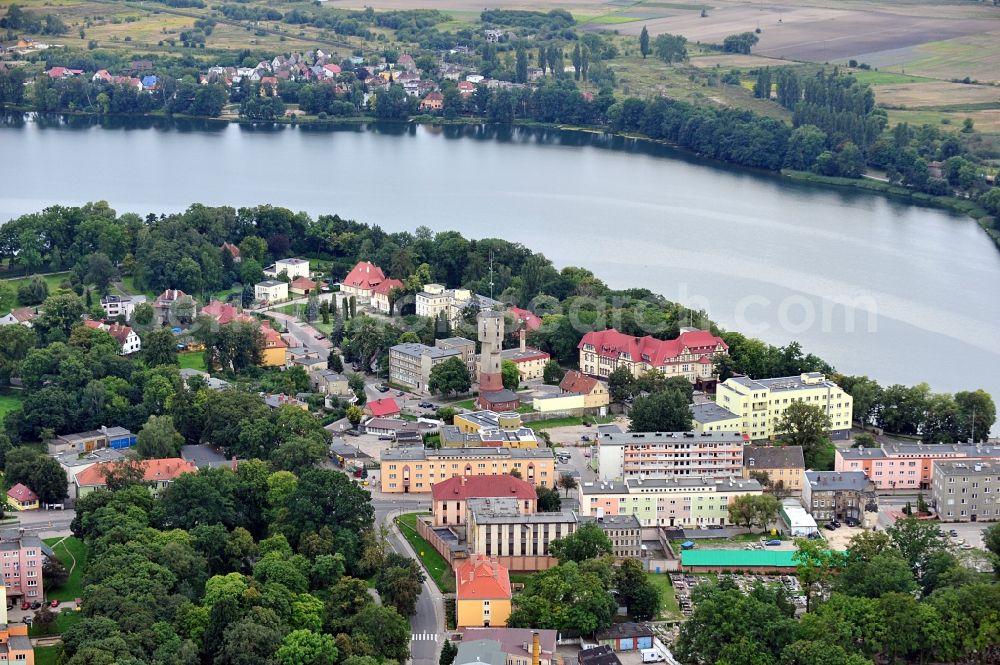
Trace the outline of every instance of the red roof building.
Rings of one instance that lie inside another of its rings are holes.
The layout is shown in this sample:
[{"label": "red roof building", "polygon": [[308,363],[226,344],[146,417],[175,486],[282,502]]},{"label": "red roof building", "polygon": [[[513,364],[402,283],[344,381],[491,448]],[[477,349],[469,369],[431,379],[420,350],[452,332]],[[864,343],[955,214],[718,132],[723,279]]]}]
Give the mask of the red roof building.
[{"label": "red roof building", "polygon": [[539,329],[542,324],[541,318],[528,310],[515,307],[511,307],[509,311],[512,313],[517,320],[519,324],[523,325],[528,331],[533,331]]},{"label": "red roof building", "polygon": [[392,289],[397,288],[402,288],[404,285],[402,281],[390,278],[383,281],[373,288],[371,298],[371,306],[378,311],[388,314],[390,313],[390,300],[389,295]]},{"label": "red roof building", "polygon": [[507,474],[488,476],[455,476],[432,485],[432,504],[433,522],[435,526],[458,525],[465,523],[466,500],[472,498],[488,498],[511,497],[518,500],[522,514],[534,514],[537,508],[537,496],[534,484]]},{"label": "red roof building", "polygon": [[484,555],[477,555],[456,567],[456,597],[459,602],[463,600],[495,600],[510,599],[512,595],[508,570],[496,561]]},{"label": "red roof building", "polygon": [[237,320],[247,322],[252,321],[254,317],[241,313],[238,308],[229,303],[224,303],[218,300],[214,300],[201,309],[201,314],[209,316],[215,320],[220,325],[224,325]]},{"label": "red roof building", "polygon": [[341,284],[341,290],[360,299],[371,299],[374,288],[387,279],[382,269],[368,261],[360,261],[343,280]]},{"label": "red roof building", "polygon": [[579,344],[579,365],[584,373],[594,376],[606,377],[618,367],[625,366],[637,377],[650,370],[657,370],[668,376],[684,376],[693,382],[711,380],[712,376],[714,356],[728,353],[728,345],[719,337],[707,331],[685,328],[677,338],[670,340],[660,340],[650,336],[638,337],[622,333],[614,329],[586,333]]},{"label": "red roof building", "polygon": [[[149,484],[154,492],[161,490],[168,484],[184,473],[194,473],[198,470],[193,464],[181,458],[167,458],[163,459],[142,460],[138,463],[143,471],[143,481]],[[104,487],[106,483],[105,473],[108,468],[117,462],[106,462],[93,465],[76,474],[74,481],[77,488],[78,496],[83,496],[90,491]]]},{"label": "red roof building", "polygon": [[234,262],[241,262],[241,251],[239,247],[233,244],[228,242],[224,242],[221,247],[222,250],[229,252]]},{"label": "red roof building", "polygon": [[583,374],[574,370],[568,370],[565,374],[559,386],[562,391],[572,393],[587,394],[591,393],[600,382],[595,378]]},{"label": "red roof building", "polygon": [[400,414],[401,410],[394,398],[384,398],[377,400],[371,401],[366,404],[364,408],[365,413],[371,417],[392,417]]},{"label": "red roof building", "polygon": [[289,289],[292,293],[304,295],[308,295],[314,292],[317,287],[317,283],[307,277],[301,276],[290,282]]},{"label": "red roof building", "polygon": [[29,488],[21,483],[17,483],[7,491],[8,505],[18,510],[23,510],[38,509],[39,496]]}]

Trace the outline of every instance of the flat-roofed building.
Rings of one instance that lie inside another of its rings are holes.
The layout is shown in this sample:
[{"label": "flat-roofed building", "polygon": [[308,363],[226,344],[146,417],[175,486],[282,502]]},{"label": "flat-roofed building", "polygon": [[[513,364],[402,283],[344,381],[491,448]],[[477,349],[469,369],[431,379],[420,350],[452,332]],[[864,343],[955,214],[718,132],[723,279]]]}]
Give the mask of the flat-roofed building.
[{"label": "flat-roofed building", "polygon": [[970,460],[966,461],[950,460],[934,460],[934,481],[931,497],[932,506],[936,509],[939,519],[946,522],[980,522],[1000,520],[1000,461]]},{"label": "flat-roofed building", "polygon": [[692,419],[692,430],[698,433],[719,431],[736,432],[742,432],[742,419],[734,413],[712,401],[708,401],[691,405]]},{"label": "flat-roofed building", "polygon": [[716,403],[741,418],[741,431],[755,441],[775,437],[785,411],[792,403],[801,402],[821,408],[829,420],[829,435],[834,438],[846,438],[852,426],[853,408],[852,398],[833,381],[816,371],[794,376],[755,380],[745,376],[731,377],[716,387]]},{"label": "flat-roofed building", "polygon": [[932,488],[936,461],[956,460],[969,462],[984,461],[1000,462],[1000,446],[993,445],[904,443],[891,441],[883,444],[878,448],[865,448],[837,449],[835,456],[835,471],[863,471],[873,483],[877,490],[890,490],[901,489],[924,490]]},{"label": "flat-roofed building", "polygon": [[548,553],[551,541],[565,537],[575,532],[578,524],[577,515],[572,511],[529,513],[522,512],[520,500],[513,497],[487,497],[483,498],[471,498],[466,501],[466,542],[470,552],[494,557],[511,570],[543,570],[555,565],[559,562]]},{"label": "flat-roofed building", "polygon": [[553,488],[556,480],[554,455],[549,448],[529,448],[477,447],[430,449],[411,447],[384,450],[381,455],[381,477],[382,491],[390,493],[429,493],[434,483],[456,476],[493,476],[509,474],[516,470],[524,480],[532,484]]},{"label": "flat-roofed building", "polygon": [[598,472],[601,480],[609,480],[638,477],[646,478],[659,477],[718,477],[723,478],[742,475],[744,438],[738,432],[706,432],[699,434],[691,432],[627,432],[602,434],[598,441]]},{"label": "flat-roofed building", "polygon": [[432,347],[419,343],[402,343],[389,348],[389,381],[424,395],[430,394],[429,385],[431,372],[435,366],[452,358],[459,358],[470,369],[474,370],[475,362],[475,342],[462,338],[450,338],[446,340],[437,340],[436,345]]}]

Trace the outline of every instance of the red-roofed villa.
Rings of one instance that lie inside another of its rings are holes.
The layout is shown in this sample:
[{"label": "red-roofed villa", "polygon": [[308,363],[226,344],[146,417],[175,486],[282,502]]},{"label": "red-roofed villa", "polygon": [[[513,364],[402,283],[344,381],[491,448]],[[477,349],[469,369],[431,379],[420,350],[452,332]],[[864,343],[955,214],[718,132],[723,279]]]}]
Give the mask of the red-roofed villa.
[{"label": "red-roofed villa", "polygon": [[648,371],[657,370],[669,377],[683,376],[692,382],[708,383],[714,380],[713,369],[715,355],[728,354],[728,345],[719,337],[707,331],[685,328],[677,338],[670,340],[660,340],[650,336],[636,337],[610,329],[585,334],[579,344],[579,364],[583,373],[594,376],[606,377],[619,366],[626,366],[636,378]]}]

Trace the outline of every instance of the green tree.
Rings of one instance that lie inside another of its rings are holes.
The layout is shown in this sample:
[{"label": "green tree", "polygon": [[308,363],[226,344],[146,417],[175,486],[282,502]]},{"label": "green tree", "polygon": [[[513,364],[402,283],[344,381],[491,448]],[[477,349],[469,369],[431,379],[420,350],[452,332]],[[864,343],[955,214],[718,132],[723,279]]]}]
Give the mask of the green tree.
[{"label": "green tree", "polygon": [[527,627],[565,631],[571,630],[588,635],[611,625],[617,603],[608,591],[604,580],[593,571],[586,571],[575,562],[569,561],[532,576],[521,593],[514,597],[513,609],[506,625],[513,627]]},{"label": "green tree", "polygon": [[822,595],[826,593],[833,576],[843,563],[843,554],[830,549],[824,540],[798,539],[795,542],[797,549],[793,556],[793,560],[796,564],[796,572],[806,596],[806,612],[812,609],[813,599],[818,592]]},{"label": "green tree", "polygon": [[828,432],[830,428],[830,421],[824,410],[819,406],[800,401],[796,401],[789,405],[784,411],[776,429],[777,434],[785,445],[796,445],[802,447],[806,468],[817,468],[819,457],[828,441]]},{"label": "green tree", "polygon": [[290,632],[286,635],[276,653],[276,660],[281,665],[335,665],[339,655],[333,636],[320,633],[309,630],[298,629]]},{"label": "green tree", "polygon": [[749,529],[755,526],[763,530],[777,519],[780,508],[780,502],[776,497],[770,494],[754,495],[747,494],[735,497],[730,503],[728,509],[730,522],[742,525]]},{"label": "green tree", "polygon": [[918,586],[907,563],[897,552],[888,552],[874,556],[869,560],[860,560],[850,561],[837,576],[833,586],[835,590],[850,595],[876,599],[889,592],[912,593]]},{"label": "green tree", "polygon": [[628,367],[623,365],[618,367],[610,373],[608,377],[609,395],[611,400],[619,403],[629,398],[633,395],[635,388],[635,379]]},{"label": "green tree", "polygon": [[364,413],[362,409],[355,405],[351,405],[346,410],[346,416],[354,428],[356,428],[364,417]]},{"label": "green tree", "polygon": [[650,44],[650,39],[647,27],[644,25],[639,38],[640,52],[644,60],[651,53]]},{"label": "green tree", "polygon": [[558,385],[562,380],[565,374],[565,370],[561,367],[557,361],[549,359],[543,369],[543,382],[549,385]]},{"label": "green tree", "polygon": [[447,360],[433,367],[431,371],[428,387],[431,393],[440,394],[447,396],[467,393],[471,388],[471,379],[465,363],[459,358],[455,357]]},{"label": "green tree", "polygon": [[139,326],[147,326],[152,323],[155,312],[151,304],[144,302],[137,305],[133,311],[132,320],[132,324]]},{"label": "green tree", "polygon": [[585,560],[611,554],[613,550],[610,539],[599,526],[593,523],[587,523],[582,525],[573,533],[563,538],[554,540],[550,544],[550,554],[558,559],[562,563],[569,561],[581,562]]},{"label": "green tree", "polygon": [[78,296],[71,292],[60,292],[46,298],[42,306],[42,314],[35,320],[35,327],[49,338],[68,338],[74,326],[79,325],[86,309]]},{"label": "green tree", "polygon": [[507,360],[502,360],[501,370],[503,386],[510,390],[516,390],[520,384],[520,373],[517,366],[513,361]]},{"label": "green tree", "polygon": [[680,35],[660,34],[653,41],[653,52],[662,60],[668,64],[685,61],[688,57],[686,46],[687,39]]},{"label": "green tree", "polygon": [[169,328],[157,328],[144,334],[142,338],[142,355],[149,367],[154,367],[162,365],[178,365],[177,342]]},{"label": "green tree", "polygon": [[636,398],[629,413],[630,419],[630,432],[678,432],[689,431],[691,427],[692,413],[687,400],[680,392],[670,390],[651,394]]},{"label": "green tree", "polygon": [[458,647],[448,639],[446,638],[439,657],[439,665],[451,665],[453,664],[458,651]]},{"label": "green tree", "polygon": [[578,484],[574,476],[568,473],[562,473],[557,482],[558,487],[564,490],[568,498],[568,491],[578,488]]},{"label": "green tree", "polygon": [[376,575],[375,584],[383,603],[392,606],[403,616],[410,616],[415,613],[416,605],[425,577],[418,561],[393,553],[388,555],[387,559]]},{"label": "green tree", "polygon": [[922,571],[927,570],[929,559],[932,555],[943,550],[946,546],[946,540],[938,531],[938,527],[936,523],[921,520],[916,517],[908,517],[898,520],[885,531],[887,533],[915,576],[919,579],[922,575]]},{"label": "green tree", "polygon": [[996,409],[995,404],[990,394],[981,389],[973,391],[964,391],[955,393],[954,400],[958,410],[957,435],[956,439],[963,441],[971,438],[973,442],[984,442],[988,440],[990,431],[996,419]]},{"label": "green tree", "polygon": [[136,450],[137,454],[146,459],[158,459],[175,457],[179,456],[184,439],[176,430],[171,417],[164,415],[151,415],[137,436]]},{"label": "green tree", "polygon": [[561,504],[561,499],[557,490],[540,485],[536,487],[537,504],[539,512],[556,512],[560,510]]}]

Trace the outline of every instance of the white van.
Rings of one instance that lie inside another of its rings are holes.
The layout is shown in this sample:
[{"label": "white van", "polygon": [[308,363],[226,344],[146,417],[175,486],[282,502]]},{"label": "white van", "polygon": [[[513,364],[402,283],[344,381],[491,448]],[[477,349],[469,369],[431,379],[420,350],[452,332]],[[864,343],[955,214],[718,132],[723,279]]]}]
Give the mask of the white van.
[{"label": "white van", "polygon": [[657,649],[642,649],[641,651],[643,663],[653,663],[666,661],[664,657]]}]

